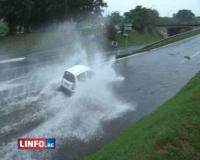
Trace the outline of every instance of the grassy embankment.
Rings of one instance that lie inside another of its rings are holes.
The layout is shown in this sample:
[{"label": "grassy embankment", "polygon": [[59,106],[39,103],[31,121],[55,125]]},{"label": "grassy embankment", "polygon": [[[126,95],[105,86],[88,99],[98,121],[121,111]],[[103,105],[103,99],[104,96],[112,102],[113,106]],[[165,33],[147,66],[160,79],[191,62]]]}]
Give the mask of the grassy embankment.
[{"label": "grassy embankment", "polygon": [[69,37],[63,35],[66,35],[62,32],[34,32],[32,33],[28,33],[13,35],[6,36],[4,37],[0,37],[0,57],[1,55],[5,55],[8,57],[14,57],[23,56],[28,54],[33,51],[37,51],[44,50],[48,49],[53,48],[59,47],[65,44],[69,38]]},{"label": "grassy embankment", "polygon": [[[59,32],[40,32],[21,34],[16,35],[12,36],[0,37],[0,56],[2,55],[6,55],[6,57],[14,57],[23,56],[31,52],[32,51],[45,50],[47,49],[59,47],[63,45],[70,44],[71,44],[69,34],[68,36],[64,36],[63,32],[57,31]],[[141,49],[137,50],[130,54],[126,54],[126,53],[118,55],[117,58],[119,58],[131,55],[137,53],[150,50],[156,48],[175,42],[184,39],[200,34],[200,30],[197,30],[171,37],[161,40],[161,35],[155,30],[153,28],[151,32],[146,30],[142,33],[134,30],[131,31],[128,37],[128,43],[127,45],[138,45],[151,44]],[[119,45],[120,47],[124,47],[126,46],[126,38],[120,34],[116,36],[118,41],[119,41]]]},{"label": "grassy embankment", "polygon": [[[16,57],[25,55],[32,51],[35,51],[48,49],[51,47],[55,48],[68,43],[70,44],[71,37],[64,34],[63,32],[59,31],[55,31],[53,32],[37,32],[14,35],[13,35],[2,37],[0,37],[0,55],[5,55],[12,58],[12,57]],[[129,35],[128,41],[128,45],[142,44],[146,44],[154,42],[160,39],[161,39],[160,35],[157,31],[153,30],[152,31],[151,33],[146,30],[145,32],[141,33],[140,33],[136,31],[132,31]],[[89,29],[87,30],[83,30],[82,33],[84,35],[90,34],[94,32],[95,32],[96,35],[97,33],[101,35],[102,30],[93,30]],[[119,35],[117,37],[121,48],[125,46],[126,39],[123,36]],[[86,47],[90,47],[90,44],[86,44],[85,43]]]},{"label": "grassy embankment", "polygon": [[135,30],[130,31],[129,36],[127,38],[123,36],[120,34],[117,35],[117,41],[119,42],[119,46],[121,47],[125,47],[126,45],[130,46],[131,45],[139,45],[152,43],[158,41],[162,39],[162,37],[158,31],[154,29],[148,30],[147,29],[143,32],[139,32]]},{"label": "grassy embankment", "polygon": [[192,37],[196,35],[200,34],[200,29],[196,30],[195,30],[184,33],[170,37],[156,42],[146,46],[143,48],[133,52],[134,53],[128,54],[122,54],[117,56],[117,58],[121,58],[124,57],[137,53],[151,50],[152,49],[153,49],[167,45],[171,43],[172,43],[188,38]]},{"label": "grassy embankment", "polygon": [[95,153],[94,153],[82,159],[87,160],[152,160],[200,160],[200,93],[200,73],[192,79],[177,95],[157,109],[156,111],[152,113],[148,116],[134,124],[124,131],[119,137],[115,139]]}]

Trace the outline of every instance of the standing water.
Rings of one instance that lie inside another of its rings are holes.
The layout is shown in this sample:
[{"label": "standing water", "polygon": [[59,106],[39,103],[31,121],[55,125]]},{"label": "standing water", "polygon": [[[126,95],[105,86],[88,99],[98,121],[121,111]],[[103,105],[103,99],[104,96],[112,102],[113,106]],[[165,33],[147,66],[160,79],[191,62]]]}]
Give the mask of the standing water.
[{"label": "standing water", "polygon": [[[6,160],[14,159],[17,160],[32,160],[51,155],[50,153],[46,154],[42,152],[17,150],[16,145],[18,137],[49,137],[56,138],[56,147],[59,148],[66,139],[75,138],[85,142],[88,142],[95,135],[101,136],[104,132],[103,127],[103,123],[117,118],[129,111],[133,111],[136,107],[122,101],[118,96],[113,93],[112,86],[113,83],[120,83],[125,79],[121,76],[117,75],[113,67],[114,60],[112,59],[105,61],[100,52],[93,56],[92,61],[88,61],[87,55],[83,48],[80,48],[78,53],[72,56],[68,56],[66,62],[53,64],[40,68],[34,68],[31,72],[27,74],[23,81],[19,81],[24,85],[15,93],[20,94],[25,94],[26,98],[8,103],[0,107],[0,157]],[[95,74],[93,78],[77,88],[73,96],[69,97],[59,90],[63,74],[66,69],[77,64],[87,65],[94,70]],[[30,94],[37,91],[37,95]]]}]

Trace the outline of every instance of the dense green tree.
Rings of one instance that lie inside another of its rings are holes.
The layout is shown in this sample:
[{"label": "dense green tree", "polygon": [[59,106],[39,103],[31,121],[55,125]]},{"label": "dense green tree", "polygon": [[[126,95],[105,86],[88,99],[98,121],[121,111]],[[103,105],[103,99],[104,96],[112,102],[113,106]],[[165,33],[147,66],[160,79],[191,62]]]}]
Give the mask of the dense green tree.
[{"label": "dense green tree", "polygon": [[196,20],[199,24],[200,22],[200,16],[198,17],[196,17]]},{"label": "dense green tree", "polygon": [[65,21],[67,19],[72,19],[80,21],[86,17],[94,15],[101,16],[102,8],[106,6],[106,2],[105,4],[103,0],[0,0],[0,19],[4,19],[5,22],[7,22],[10,30],[10,33],[14,33],[23,29],[27,32],[32,30],[31,29],[44,27],[52,23]]},{"label": "dense green tree", "polygon": [[118,25],[118,26],[122,25],[123,20],[123,16],[121,16],[119,12],[113,12],[109,17],[108,15],[109,23],[111,23],[113,25]]},{"label": "dense green tree", "polygon": [[25,19],[25,18],[28,14],[29,13],[25,14],[25,10],[29,8],[27,4],[27,2],[28,0],[21,1],[19,0],[12,1],[14,0],[1,0],[0,3],[1,13],[0,18],[2,18],[7,22],[11,33],[17,32],[16,31],[16,27],[21,25]]},{"label": "dense green tree", "polygon": [[131,10],[124,15],[127,22],[128,21],[129,21],[133,22],[133,27],[138,30],[140,31],[144,31],[144,29],[150,27],[155,24],[155,23],[158,19],[159,18],[159,14],[158,11],[157,11],[153,9],[146,8],[141,6],[137,6],[135,9]]},{"label": "dense green tree", "polygon": [[0,20],[0,35],[6,35],[7,34],[9,29],[8,28],[7,24],[4,22]]},{"label": "dense green tree", "polygon": [[110,24],[107,26],[107,33],[106,34],[109,40],[111,40],[116,41],[117,29],[115,28],[116,27]]},{"label": "dense green tree", "polygon": [[182,23],[194,22],[195,21],[195,17],[194,13],[190,10],[183,9],[185,10],[179,10],[178,13],[174,14],[173,17],[177,22]]},{"label": "dense green tree", "polygon": [[121,27],[123,22],[123,18],[120,14],[119,12],[113,12],[112,14],[107,17],[107,26],[106,24],[107,28],[107,34],[106,34],[108,38],[108,39],[112,40],[116,40],[116,35],[118,31]]}]

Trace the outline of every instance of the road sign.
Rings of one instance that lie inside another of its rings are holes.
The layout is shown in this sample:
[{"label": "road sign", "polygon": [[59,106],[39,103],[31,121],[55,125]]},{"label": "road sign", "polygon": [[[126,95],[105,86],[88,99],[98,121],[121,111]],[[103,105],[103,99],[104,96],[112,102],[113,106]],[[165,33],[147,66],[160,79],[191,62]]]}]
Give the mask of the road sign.
[{"label": "road sign", "polygon": [[118,42],[116,41],[112,41],[112,46],[114,47],[118,47]]},{"label": "road sign", "polygon": [[128,37],[128,32],[123,32],[123,36]]},{"label": "road sign", "polygon": [[129,35],[127,30],[124,30],[123,32],[123,36],[128,37],[128,35]]},{"label": "road sign", "polygon": [[132,29],[132,24],[130,23],[125,23],[124,26],[124,30],[127,31],[131,31]]}]

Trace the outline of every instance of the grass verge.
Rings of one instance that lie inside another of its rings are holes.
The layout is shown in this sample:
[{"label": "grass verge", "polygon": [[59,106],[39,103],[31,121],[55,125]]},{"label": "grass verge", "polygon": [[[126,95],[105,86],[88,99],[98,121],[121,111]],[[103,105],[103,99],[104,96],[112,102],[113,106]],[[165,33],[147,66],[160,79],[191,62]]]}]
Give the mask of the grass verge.
[{"label": "grass verge", "polygon": [[83,160],[148,160],[199,160],[200,158],[200,102],[200,72],[174,97],[148,116],[141,120],[131,126],[126,130],[117,138],[112,141],[96,152],[83,158]]},{"label": "grass verge", "polygon": [[123,36],[120,34],[117,35],[117,41],[119,42],[119,46],[122,47],[126,47],[126,45],[130,46],[134,44],[134,45],[141,44],[139,45],[143,44],[147,44],[155,42],[162,39],[161,35],[160,34],[156,29],[153,29],[149,30],[147,29],[143,32],[139,32],[135,30],[133,30],[130,32],[128,37],[127,38]]},{"label": "grass verge", "polygon": [[4,36],[5,37],[0,37],[0,56],[3,55],[4,55],[8,58],[18,57],[21,56],[25,56],[30,53],[33,52],[37,52],[49,49],[54,49],[65,45],[69,43],[68,42],[72,41],[68,35],[61,31],[53,31],[51,32],[40,32],[26,33],[14,35]]},{"label": "grass verge", "polygon": [[149,45],[145,46],[145,47],[133,52],[133,53],[129,54],[125,54],[119,55],[115,58],[120,58],[132,55],[133,54],[142,52],[151,50],[157,48],[167,45],[171,43],[172,43],[188,38],[192,37],[196,35],[200,34],[200,29],[196,30],[195,30],[188,32],[180,34],[164,39],[160,41],[158,41]]}]

